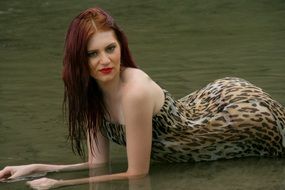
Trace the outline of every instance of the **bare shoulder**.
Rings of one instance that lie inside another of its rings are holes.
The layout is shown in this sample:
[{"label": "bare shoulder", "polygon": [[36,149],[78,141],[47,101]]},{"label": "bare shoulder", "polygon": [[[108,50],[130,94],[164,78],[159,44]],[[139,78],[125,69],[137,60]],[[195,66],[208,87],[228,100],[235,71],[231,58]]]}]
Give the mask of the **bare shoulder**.
[{"label": "bare shoulder", "polygon": [[124,79],[126,83],[130,84],[131,83],[135,83],[139,82],[141,83],[146,82],[150,82],[151,80],[151,78],[143,71],[139,69],[135,68],[125,68],[123,74],[123,79]]},{"label": "bare shoulder", "polygon": [[125,69],[123,78],[124,80],[124,94],[125,100],[126,98],[129,103],[129,100],[135,100],[139,101],[140,99],[151,98],[151,93],[150,93],[154,87],[151,85],[152,81],[148,75],[142,71],[138,69],[130,68],[126,68],[128,69]]},{"label": "bare shoulder", "polygon": [[154,115],[160,108],[163,104],[164,100],[164,95],[163,91],[160,86],[155,83],[146,73],[139,69],[129,68],[128,68],[124,70],[123,77],[125,82],[124,83],[123,94],[124,94],[123,98],[123,102],[129,105],[138,106],[144,106],[149,105],[149,108],[150,106]]}]

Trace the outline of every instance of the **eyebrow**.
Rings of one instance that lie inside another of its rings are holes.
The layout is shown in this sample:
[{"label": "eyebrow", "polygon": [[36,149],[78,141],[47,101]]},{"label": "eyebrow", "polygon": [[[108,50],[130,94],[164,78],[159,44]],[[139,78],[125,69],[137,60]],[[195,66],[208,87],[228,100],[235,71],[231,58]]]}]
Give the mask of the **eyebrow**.
[{"label": "eyebrow", "polygon": [[[104,49],[109,47],[113,45],[117,45],[116,42],[111,42],[111,43],[107,45]],[[92,53],[98,51],[98,49],[94,49],[94,51],[92,48],[91,50],[87,50],[87,53]]]},{"label": "eyebrow", "polygon": [[113,46],[111,45],[116,45],[116,43],[114,42],[112,43],[111,43],[107,46],[105,47]]}]

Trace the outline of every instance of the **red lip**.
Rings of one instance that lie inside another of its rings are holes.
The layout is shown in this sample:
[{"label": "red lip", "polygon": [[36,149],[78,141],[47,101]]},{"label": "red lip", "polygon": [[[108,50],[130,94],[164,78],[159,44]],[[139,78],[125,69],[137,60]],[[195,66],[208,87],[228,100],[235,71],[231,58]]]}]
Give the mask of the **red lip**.
[{"label": "red lip", "polygon": [[104,74],[108,74],[111,73],[111,72],[113,68],[102,68],[104,69],[100,69],[99,71]]}]

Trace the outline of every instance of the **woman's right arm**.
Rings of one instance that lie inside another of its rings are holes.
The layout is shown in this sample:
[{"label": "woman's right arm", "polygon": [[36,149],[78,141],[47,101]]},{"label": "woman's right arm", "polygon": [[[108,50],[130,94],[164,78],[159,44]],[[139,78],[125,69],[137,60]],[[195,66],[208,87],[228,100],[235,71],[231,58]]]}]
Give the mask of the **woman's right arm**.
[{"label": "woman's right arm", "polygon": [[64,165],[42,164],[33,164],[14,166],[7,166],[3,169],[0,172],[0,181],[2,181],[8,179],[16,179],[14,178],[29,176],[39,173],[56,172],[65,171],[80,170],[88,168],[89,164],[87,162],[85,163],[74,164]]},{"label": "woman's right arm", "polygon": [[[61,165],[45,164],[34,164],[15,166],[8,166],[4,168],[4,169],[0,171],[0,181],[7,179],[14,179],[18,177],[27,176],[32,175],[37,173],[56,172],[68,171],[83,170],[89,168],[95,168],[104,166],[105,164],[109,162],[109,144],[108,139],[107,139],[103,136],[101,134],[98,129],[97,139],[98,145],[95,144],[95,142],[94,138],[90,139],[87,139],[88,145],[88,158],[88,162],[76,164]],[[92,147],[91,145],[90,147],[89,142],[92,142]],[[94,148],[91,152],[91,147]]]}]

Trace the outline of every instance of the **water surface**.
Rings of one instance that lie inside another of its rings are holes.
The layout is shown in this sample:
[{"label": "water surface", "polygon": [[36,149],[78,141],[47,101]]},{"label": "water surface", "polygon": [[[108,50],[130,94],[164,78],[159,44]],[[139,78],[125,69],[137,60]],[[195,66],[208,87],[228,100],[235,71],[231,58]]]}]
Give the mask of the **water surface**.
[{"label": "water surface", "polygon": [[[132,51],[137,62],[152,78],[178,98],[204,86],[215,79],[227,76],[235,76],[244,78],[261,87],[272,95],[274,99],[285,105],[285,21],[285,2],[281,0],[258,0],[246,1],[220,0],[208,1],[184,0],[178,1],[162,0],[150,1],[128,0],[98,1],[52,0],[43,1],[29,0],[22,1],[10,0],[0,2],[0,147],[0,168],[8,165],[25,164],[37,162],[48,163],[74,163],[83,161],[72,153],[69,145],[66,141],[66,128],[63,121],[61,110],[63,91],[63,84],[61,80],[62,57],[64,36],[69,23],[73,17],[86,8],[98,5],[111,12],[119,24],[127,34]],[[178,164],[152,164],[149,178],[139,181],[119,181],[100,184],[99,189],[175,189],[216,190],[229,189],[254,189],[285,189],[284,176],[285,163],[284,159],[246,158],[225,161]],[[94,173],[124,171],[126,168],[126,157],[122,148],[112,144],[112,163],[110,168]],[[87,170],[60,174],[49,174],[48,177],[57,178],[64,178],[85,177],[89,175]],[[8,184],[0,184],[0,189],[28,189],[23,182]],[[89,189],[89,184],[75,187],[68,187],[62,189]]]}]

